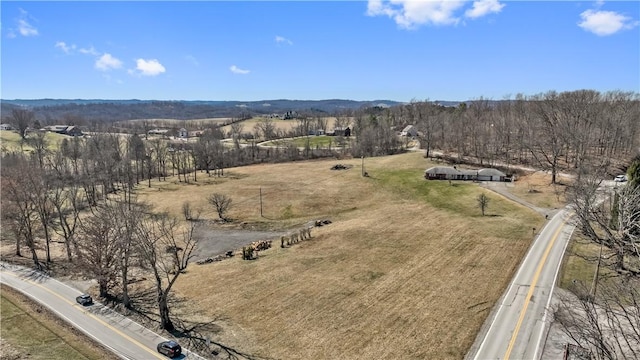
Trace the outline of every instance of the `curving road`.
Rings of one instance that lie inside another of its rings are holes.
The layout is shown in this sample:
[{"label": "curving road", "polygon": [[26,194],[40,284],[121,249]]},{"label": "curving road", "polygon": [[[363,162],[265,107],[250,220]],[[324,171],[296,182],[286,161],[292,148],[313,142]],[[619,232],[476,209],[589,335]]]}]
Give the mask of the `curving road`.
[{"label": "curving road", "polygon": [[[166,339],[131,320],[98,303],[90,306],[81,306],[75,302],[76,296],[80,295],[80,291],[34,270],[4,263],[0,263],[0,282],[20,291],[48,308],[60,317],[110,350],[121,359],[141,360],[156,359],[168,359],[156,351],[156,345]],[[184,354],[177,359],[205,359],[184,349]]]},{"label": "curving road", "polygon": [[470,352],[466,358],[479,360],[490,359],[540,359],[543,339],[548,327],[546,310],[549,306],[560,265],[566,248],[575,227],[570,223],[571,212],[565,208],[554,215],[539,234],[530,248],[519,269],[507,290],[503,295],[489,317]]}]

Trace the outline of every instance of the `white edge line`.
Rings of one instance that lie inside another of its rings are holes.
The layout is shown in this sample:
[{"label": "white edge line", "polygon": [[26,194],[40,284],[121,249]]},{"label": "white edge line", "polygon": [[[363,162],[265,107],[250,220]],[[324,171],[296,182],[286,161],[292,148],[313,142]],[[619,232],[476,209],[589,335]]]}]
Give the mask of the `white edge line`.
[{"label": "white edge line", "polygon": [[[494,326],[495,322],[504,307],[504,303],[507,295],[511,292],[519,275],[522,270],[523,266],[522,265],[527,262],[528,258],[530,257],[534,247],[535,241],[529,248],[527,254],[520,264],[518,270],[514,276],[507,291],[503,294],[503,298],[489,328],[486,333],[484,338],[474,356],[473,359],[478,359],[478,356],[481,352],[486,342],[488,336]],[[547,226],[557,217],[562,218],[561,214],[565,213],[565,208],[555,214],[552,219],[543,229],[540,234],[547,229]]]},{"label": "white edge line", "polygon": [[545,324],[547,320],[548,313],[555,289],[557,280],[559,273],[561,267],[564,259],[564,254],[566,253],[566,249],[571,240],[572,235],[575,229],[575,225],[568,225],[572,228],[569,234],[568,233],[568,238],[563,249],[561,261],[558,264],[552,285],[552,289],[549,296],[545,309],[542,321],[542,325],[536,346],[536,351],[535,351],[533,359],[537,360],[541,354],[539,355],[540,350],[540,346],[545,329]]},{"label": "white edge line", "polygon": [[81,330],[85,334],[92,338],[99,344],[107,348],[117,355],[122,359],[131,359],[107,344],[104,343],[92,334],[55,309],[44,302],[42,302],[34,296],[24,291],[24,289],[17,288],[11,285],[6,282],[2,282],[6,285],[20,292],[26,296],[30,298],[37,303],[41,305],[45,305],[49,310],[55,313],[58,317],[63,319],[77,329]]},{"label": "white edge line", "polygon": [[[142,330],[142,332],[146,331],[165,341],[170,340],[160,335],[128,317],[116,312],[109,308],[101,304],[104,309],[110,310],[108,311],[113,314],[117,314],[121,319],[119,320],[127,320],[139,326]],[[0,262],[3,268],[7,269],[11,272],[16,269],[21,270],[29,270],[37,272],[37,270],[32,269],[21,266],[3,262]],[[46,274],[42,274],[46,276],[47,280],[52,280],[78,293],[83,294],[79,289],[75,288],[64,282],[50,276]],[[187,349],[183,348],[187,354],[185,355],[185,359],[191,355],[198,359],[206,359],[201,356]],[[102,344],[99,340],[91,335],[98,343]],[[111,325],[121,325],[117,322]],[[39,301],[32,297],[35,301],[39,302]],[[111,349],[113,349],[107,345],[104,345]]]}]

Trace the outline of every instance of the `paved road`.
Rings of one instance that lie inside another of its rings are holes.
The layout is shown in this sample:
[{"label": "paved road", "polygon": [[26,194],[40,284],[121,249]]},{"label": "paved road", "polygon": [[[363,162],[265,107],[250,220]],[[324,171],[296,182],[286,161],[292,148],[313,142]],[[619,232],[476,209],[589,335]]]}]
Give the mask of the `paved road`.
[{"label": "paved road", "polygon": [[[156,345],[166,339],[123,316],[98,303],[91,306],[81,306],[75,302],[75,297],[80,295],[80,291],[47,276],[30,269],[4,263],[0,263],[0,282],[18,290],[50,309],[61,318],[88,335],[109,349],[121,359],[141,360],[156,359],[168,359],[156,351]],[[184,354],[179,359],[205,359],[185,350]]]},{"label": "paved road", "polygon": [[507,290],[498,303],[489,317],[466,358],[474,359],[540,359],[544,337],[549,324],[546,310],[549,306],[558,271],[566,248],[574,228],[569,222],[570,212],[565,209],[555,214],[539,234],[534,242]]}]

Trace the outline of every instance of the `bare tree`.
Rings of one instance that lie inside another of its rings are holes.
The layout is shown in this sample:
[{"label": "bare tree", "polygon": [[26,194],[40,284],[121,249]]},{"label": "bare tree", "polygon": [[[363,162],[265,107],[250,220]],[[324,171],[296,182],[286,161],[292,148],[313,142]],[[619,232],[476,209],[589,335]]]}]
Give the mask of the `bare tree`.
[{"label": "bare tree", "polygon": [[240,139],[242,135],[243,129],[243,124],[239,122],[235,122],[231,124],[231,137],[232,137],[235,149],[240,149]]},{"label": "bare tree", "polygon": [[628,278],[616,281],[604,283],[597,296],[593,296],[587,286],[577,281],[571,289],[575,296],[567,294],[562,296],[554,315],[554,319],[574,342],[589,350],[593,359],[608,359],[612,360],[623,359],[640,359],[640,284],[638,279]]},{"label": "bare tree", "polygon": [[110,204],[100,204],[92,209],[92,213],[85,219],[81,223],[80,227],[82,238],[77,240],[77,256],[79,262],[87,272],[95,277],[98,284],[100,297],[106,298],[109,294],[110,289],[115,285],[117,279],[117,275],[121,252],[120,251],[119,231],[113,208]]},{"label": "bare tree", "polygon": [[226,220],[225,215],[230,208],[232,204],[232,199],[226,195],[217,193],[212,193],[208,198],[208,202],[215,208],[218,215],[221,220]]},{"label": "bare tree", "polygon": [[274,138],[275,134],[275,125],[272,119],[268,118],[262,118],[256,123],[254,127],[254,131],[259,134],[266,140],[270,140]]},{"label": "bare tree", "polygon": [[486,195],[487,194],[483,193],[477,196],[478,207],[481,209],[482,215],[483,217],[485,214],[485,212],[488,207],[490,200]]},{"label": "bare tree", "polygon": [[23,184],[23,179],[31,175],[29,174],[36,171],[36,165],[30,161],[22,154],[15,154],[9,157],[5,156],[2,161],[2,198],[2,219],[4,224],[8,224],[15,236],[16,244],[16,255],[21,256],[20,250],[22,241],[27,245],[31,253],[34,265],[38,270],[42,270],[43,267],[39,260],[36,250],[36,237],[39,230],[38,223],[38,216],[35,203],[30,189]]},{"label": "bare tree", "polygon": [[[636,275],[640,275],[640,269],[633,265],[635,261],[629,262],[627,258],[640,259],[640,187],[626,186],[616,189],[613,194],[603,194],[599,191],[602,177],[597,174],[584,174],[578,178],[569,193],[569,199],[575,211],[578,226],[583,234],[591,241],[604,247],[614,258],[613,266],[615,271],[622,272],[630,272]],[[612,201],[605,201],[605,196],[610,196]]]},{"label": "bare tree", "polygon": [[35,116],[33,112],[29,110],[20,108],[21,109],[13,109],[11,115],[10,121],[16,126],[18,132],[22,139],[26,139],[26,132],[28,128],[35,120]]},{"label": "bare tree", "polygon": [[560,159],[566,144],[564,137],[566,135],[562,130],[563,128],[562,119],[556,92],[548,92],[542,96],[534,99],[532,103],[538,126],[534,129],[534,133],[529,134],[529,139],[534,140],[529,147],[530,152],[540,165],[550,170],[552,179],[550,183],[555,184],[557,180],[557,176],[560,166]]},{"label": "bare tree", "polygon": [[131,259],[135,252],[138,241],[139,229],[139,225],[148,210],[146,205],[134,198],[124,202],[120,201],[110,201],[109,204],[114,221],[114,225],[116,230],[116,239],[118,247],[118,269],[120,273],[120,279],[122,294],[122,303],[127,308],[131,308],[132,305],[128,290],[130,266]]},{"label": "bare tree", "polygon": [[190,222],[182,228],[177,220],[164,214],[145,217],[138,228],[139,248],[141,258],[145,265],[149,267],[153,273],[156,292],[156,297],[161,326],[164,330],[173,331],[175,327],[171,319],[168,299],[173,286],[181,273],[186,270],[197,244],[197,240],[194,236],[196,222]]},{"label": "bare tree", "polygon": [[54,208],[54,216],[57,222],[53,224],[53,230],[64,239],[68,261],[73,262],[73,255],[72,246],[75,246],[75,240],[76,230],[79,223],[81,200],[80,187],[79,182],[74,179],[73,171],[70,168],[61,150],[55,153],[49,166],[51,170],[52,187],[50,199],[51,203]]}]

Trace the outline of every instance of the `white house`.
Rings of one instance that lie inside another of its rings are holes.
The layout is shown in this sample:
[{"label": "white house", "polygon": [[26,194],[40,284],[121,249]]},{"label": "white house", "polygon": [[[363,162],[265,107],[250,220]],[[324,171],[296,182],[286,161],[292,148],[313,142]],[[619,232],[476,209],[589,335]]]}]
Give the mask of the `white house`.
[{"label": "white house", "polygon": [[0,124],[0,130],[13,130],[13,126],[9,124]]},{"label": "white house", "polygon": [[506,174],[496,169],[490,168],[484,168],[477,171],[477,180],[480,181],[503,181],[507,178]]},{"label": "white house", "polygon": [[490,168],[485,168],[477,170],[466,169],[460,170],[450,167],[433,167],[426,170],[424,175],[425,179],[432,180],[462,180],[485,181],[513,181],[513,178],[508,176],[504,173],[496,169]]},{"label": "white house", "polygon": [[183,138],[188,138],[189,136],[188,131],[184,128],[180,128],[178,132],[178,137]]}]

